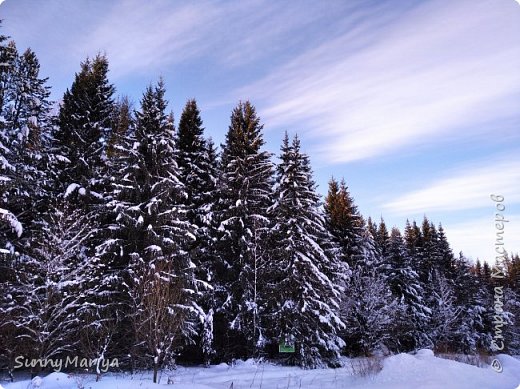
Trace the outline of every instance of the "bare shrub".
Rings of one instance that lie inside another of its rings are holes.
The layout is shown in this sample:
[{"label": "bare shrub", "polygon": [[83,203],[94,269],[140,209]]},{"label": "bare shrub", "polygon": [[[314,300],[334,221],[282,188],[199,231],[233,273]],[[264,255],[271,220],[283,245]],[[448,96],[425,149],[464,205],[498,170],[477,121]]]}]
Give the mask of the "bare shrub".
[{"label": "bare shrub", "polygon": [[350,365],[353,375],[363,377],[372,377],[378,374],[382,370],[383,366],[383,359],[378,356],[373,356],[369,357],[352,359],[350,362]]},{"label": "bare shrub", "polygon": [[480,353],[468,355],[464,354],[448,353],[436,353],[435,355],[440,358],[451,360],[471,365],[482,368],[489,366],[491,362],[491,357],[486,353]]}]

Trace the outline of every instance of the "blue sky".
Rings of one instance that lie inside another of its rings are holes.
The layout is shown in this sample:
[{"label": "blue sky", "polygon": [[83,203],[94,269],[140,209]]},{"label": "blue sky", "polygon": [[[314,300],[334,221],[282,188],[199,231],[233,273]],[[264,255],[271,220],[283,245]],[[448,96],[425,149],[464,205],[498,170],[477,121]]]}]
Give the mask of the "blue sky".
[{"label": "blue sky", "polygon": [[218,144],[223,141],[232,108],[240,100],[250,99],[256,106],[265,126],[266,147],[276,154],[284,131],[300,134],[304,148],[311,156],[320,192],[325,194],[330,176],[344,177],[362,213],[402,228],[407,218],[421,220],[425,214],[436,223],[442,222],[455,251],[463,250],[470,258],[493,258],[494,245],[494,204],[489,197],[492,192],[505,196],[505,216],[510,220],[504,236],[507,250],[520,251],[520,6],[515,0],[397,1],[133,1],[5,0],[0,6],[0,18],[4,19],[2,31],[15,39],[20,50],[31,47],[40,58],[42,75],[50,77],[54,99],[59,99],[86,56],[106,51],[110,62],[110,77],[119,94],[129,95],[137,107],[141,92],[161,75],[167,84],[169,104],[178,118],[186,99],[194,97],[198,100],[207,132]]}]

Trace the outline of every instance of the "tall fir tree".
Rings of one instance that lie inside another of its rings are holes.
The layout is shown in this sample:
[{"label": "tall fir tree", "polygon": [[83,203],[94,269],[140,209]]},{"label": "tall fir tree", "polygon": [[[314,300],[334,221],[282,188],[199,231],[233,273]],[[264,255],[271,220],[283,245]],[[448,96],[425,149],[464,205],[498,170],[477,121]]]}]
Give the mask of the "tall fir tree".
[{"label": "tall fir tree", "polygon": [[15,246],[17,239],[22,235],[23,227],[15,215],[16,211],[8,209],[16,189],[16,167],[13,160],[17,158],[13,147],[15,142],[16,136],[13,132],[13,128],[8,119],[10,115],[15,86],[14,80],[17,68],[18,51],[13,41],[7,42],[7,36],[0,35],[0,193],[2,204],[0,215],[0,234],[1,240],[0,245],[1,253],[4,261],[7,261],[9,257],[15,254]]},{"label": "tall fir tree", "polygon": [[136,128],[125,136],[125,140],[114,149],[117,160],[115,164],[119,169],[109,207],[114,214],[113,225],[109,227],[111,234],[98,248],[99,257],[108,259],[112,269],[120,270],[121,287],[126,286],[118,291],[124,303],[131,304],[129,308],[134,330],[133,347],[129,350],[136,360],[139,356],[152,355],[150,360],[140,360],[143,364],[154,367],[155,378],[160,367],[173,361],[177,352],[186,344],[193,342],[196,331],[196,322],[201,313],[196,301],[196,284],[194,274],[194,265],[189,258],[189,249],[195,239],[195,227],[188,220],[186,207],[184,203],[187,196],[175,158],[175,150],[173,117],[165,112],[167,105],[164,86],[161,80],[156,87],[148,87],[142,98],[140,111],[136,113]]},{"label": "tall fir tree", "polygon": [[216,346],[223,357],[227,358],[251,356],[258,351],[258,342],[261,338],[261,331],[259,319],[258,290],[259,285],[258,272],[261,260],[259,256],[265,246],[265,238],[268,227],[267,210],[271,202],[270,195],[272,180],[272,164],[270,160],[270,154],[262,149],[264,142],[262,132],[263,127],[253,105],[247,101],[241,103],[233,110],[225,144],[222,146],[221,171],[219,178],[219,198],[217,206],[215,223],[217,230],[215,281],[217,305],[215,321],[215,332],[222,335],[216,340]]},{"label": "tall fir tree", "polygon": [[[70,297],[62,303],[68,305],[68,321],[76,322],[76,328],[70,328],[69,339],[74,343],[67,348],[81,352],[91,358],[102,358],[113,344],[112,340],[117,327],[117,302],[114,291],[118,278],[112,267],[99,255],[97,247],[105,241],[106,227],[112,217],[107,205],[110,198],[111,173],[107,159],[107,144],[111,133],[114,108],[114,86],[108,81],[108,61],[105,56],[99,55],[92,59],[88,59],[81,64],[81,71],[77,73],[70,89],[65,92],[60,108],[56,129],[54,133],[54,150],[57,155],[55,168],[61,173],[55,178],[54,189],[56,195],[54,219],[59,219],[73,223],[72,214],[83,220],[87,225],[75,238],[80,244],[76,249],[74,256],[68,259],[70,268],[80,269],[75,278],[60,291]],[[71,213],[59,216],[63,212]]]},{"label": "tall fir tree", "polygon": [[374,236],[373,234],[376,245],[376,249],[377,248],[384,259],[387,255],[387,248],[389,244],[390,236],[390,235],[385,222],[382,217],[379,224],[378,229],[375,235]]},{"label": "tall fir tree", "polygon": [[396,298],[392,295],[384,269],[384,263],[381,255],[377,248],[374,240],[367,227],[363,232],[360,243],[362,254],[352,269],[352,274],[347,285],[348,291],[343,297],[342,306],[342,314],[347,326],[344,334],[347,345],[347,352],[354,355],[361,354],[368,356],[377,351],[386,351],[391,342],[390,336],[398,305]]},{"label": "tall fir tree", "polygon": [[210,146],[204,136],[204,130],[202,120],[200,116],[200,111],[195,100],[193,99],[187,102],[180,119],[176,137],[177,154],[176,158],[180,171],[180,176],[186,187],[187,195],[187,202],[189,210],[189,218],[191,222],[202,228],[208,224],[206,220],[208,208],[212,203],[217,180],[216,173],[217,168],[215,158],[211,154],[215,150],[209,150]]},{"label": "tall fir tree", "polygon": [[485,324],[488,311],[493,305],[489,299],[488,293],[480,288],[480,281],[479,276],[471,271],[471,265],[467,259],[461,253],[458,258],[454,260],[450,260],[450,263],[453,267],[455,303],[460,308],[460,312],[454,333],[452,347],[456,351],[466,353],[474,353],[485,344],[489,347],[489,339]]},{"label": "tall fir tree", "polygon": [[339,317],[339,302],[343,288],[339,285],[344,275],[343,268],[332,240],[332,236],[328,233],[320,206],[319,196],[316,192],[308,156],[301,152],[299,139],[295,136],[291,144],[286,133],[281,149],[280,163],[277,168],[277,175],[274,194],[275,203],[270,209],[270,215],[274,223],[271,234],[271,249],[267,266],[268,272],[266,295],[268,307],[264,319],[268,326],[269,340],[276,345],[280,342],[295,342],[296,350],[293,362],[307,368],[336,363],[344,343],[338,333],[346,327]]},{"label": "tall fir tree", "polygon": [[[120,153],[121,152],[118,147],[122,144],[126,136],[133,130],[134,124],[134,119],[132,113],[132,104],[127,96],[121,96],[115,103],[112,111],[110,136],[108,137],[108,141],[106,147],[106,154],[109,160],[116,160]],[[109,168],[111,168],[110,163],[109,164]]]},{"label": "tall fir tree", "polygon": [[[368,217],[366,225],[368,230],[372,237],[377,237],[378,226],[376,222],[373,221],[371,217]],[[381,249],[377,240],[376,238],[375,240],[376,248],[381,254]]]},{"label": "tall fir tree", "polygon": [[197,227],[197,240],[192,250],[192,255],[196,260],[197,271],[201,280],[208,282],[211,278],[209,260],[210,234],[208,230],[212,225],[212,213],[216,197],[216,187],[218,172],[217,160],[213,144],[204,139],[204,129],[197,102],[193,99],[187,102],[182,114],[176,134],[176,159],[179,170],[179,177],[186,189],[186,203],[188,220]]},{"label": "tall fir tree", "polygon": [[64,94],[59,113],[59,129],[55,135],[58,150],[64,161],[69,161],[66,165],[62,166],[63,173],[59,183],[68,196],[76,194],[83,199],[86,204],[99,202],[102,193],[97,193],[105,188],[105,183],[102,179],[105,175],[106,144],[110,136],[112,116],[114,108],[114,101],[113,96],[115,88],[108,80],[108,61],[105,56],[99,55],[92,59],[86,59],[81,65],[81,71],[76,74],[73,84]]},{"label": "tall fir tree", "polygon": [[332,178],[329,182],[329,187],[327,196],[325,200],[325,209],[327,228],[334,238],[340,249],[342,261],[348,266],[355,267],[357,263],[363,259],[363,252],[362,243],[365,226],[364,221],[353,200],[343,179],[340,184]]},{"label": "tall fir tree", "polygon": [[[50,129],[48,119],[50,103],[49,98],[50,92],[45,79],[39,77],[39,62],[34,52],[27,50],[20,56],[13,41],[6,46],[1,45],[0,49],[4,68],[1,75],[2,81],[2,110],[0,114],[0,138],[2,178],[0,182],[0,197],[3,201],[0,217],[3,223],[0,228],[0,263],[3,269],[0,284],[4,293],[0,301],[0,333],[8,336],[0,341],[7,345],[12,353],[21,352],[39,358],[38,323],[43,319],[38,307],[46,297],[41,288],[48,276],[45,263],[39,254],[39,248],[44,242],[42,231],[48,211],[49,196],[47,183],[50,175],[48,140]],[[0,350],[0,358],[5,355],[4,350]],[[10,210],[3,209],[3,204],[7,204]]]},{"label": "tall fir tree", "polygon": [[399,230],[395,226],[391,231],[390,238],[387,245],[385,262],[388,281],[392,292],[404,309],[403,314],[399,317],[395,327],[396,333],[394,334],[396,351],[409,351],[418,348],[427,343],[427,338],[423,331],[431,316],[431,310],[426,305],[424,285],[420,282],[419,275],[414,268],[413,259],[409,254],[406,248],[405,243]]},{"label": "tall fir tree", "polygon": [[[200,292],[198,301],[205,313],[200,324],[198,341],[198,350],[202,352],[204,360],[209,364],[209,358],[213,354],[212,335],[212,316],[215,308],[214,304],[212,283],[213,279],[212,261],[214,257],[212,250],[212,234],[213,212],[217,194],[216,189],[218,169],[214,146],[204,138],[204,131],[203,124],[196,101],[192,99],[187,102],[181,116],[176,134],[176,159],[179,170],[179,178],[185,187],[187,195],[184,203],[187,209],[187,215],[188,221],[196,226],[196,239],[190,249],[190,255],[196,267],[195,270],[196,278],[202,282],[199,286]],[[187,353],[193,354],[196,350],[187,348]]]}]

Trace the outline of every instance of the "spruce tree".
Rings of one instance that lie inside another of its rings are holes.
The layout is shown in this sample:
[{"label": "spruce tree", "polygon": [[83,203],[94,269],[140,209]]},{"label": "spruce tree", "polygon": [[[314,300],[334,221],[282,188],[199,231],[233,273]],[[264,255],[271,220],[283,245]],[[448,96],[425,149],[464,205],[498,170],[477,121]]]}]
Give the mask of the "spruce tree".
[{"label": "spruce tree", "polygon": [[353,200],[343,179],[340,184],[332,178],[329,183],[329,187],[328,194],[325,200],[325,209],[327,228],[334,238],[340,249],[342,261],[348,266],[353,267],[360,261],[363,260],[363,253],[362,242],[365,227],[364,221]]},{"label": "spruce tree", "polygon": [[437,247],[439,262],[438,267],[441,272],[445,274],[448,279],[453,280],[456,278],[457,269],[455,264],[456,260],[454,255],[452,251],[442,225],[443,224],[439,224],[437,236]]},{"label": "spruce tree", "polygon": [[181,116],[176,136],[176,161],[179,168],[179,178],[184,185],[187,196],[185,202],[188,220],[197,227],[197,240],[192,249],[192,256],[196,262],[197,272],[202,280],[210,281],[211,277],[209,264],[207,262],[209,257],[210,235],[208,230],[212,224],[212,210],[216,196],[217,168],[217,162],[214,147],[204,137],[204,130],[196,100],[188,100]]},{"label": "spruce tree", "polygon": [[513,356],[520,352],[520,257],[517,252],[516,254],[511,254],[511,258],[507,267],[507,282],[509,293],[507,304],[508,304],[507,308],[513,315],[511,329],[509,327],[508,350]]},{"label": "spruce tree", "polygon": [[484,344],[488,343],[485,325],[487,311],[492,305],[491,303],[482,292],[479,285],[480,281],[478,275],[471,272],[471,266],[469,262],[461,253],[457,259],[450,264],[453,265],[452,275],[454,276],[454,283],[455,303],[459,307],[460,311],[453,341],[456,349],[455,351],[466,353],[475,353],[480,344]]},{"label": "spruce tree", "polygon": [[389,243],[390,235],[387,228],[382,216],[379,224],[378,229],[375,235],[373,235],[375,240],[376,246],[379,250],[379,251],[384,259],[387,255],[387,248]]},{"label": "spruce tree", "polygon": [[[106,148],[106,154],[109,160],[116,160],[120,153],[119,146],[123,143],[125,138],[133,128],[134,122],[132,114],[132,105],[127,96],[123,96],[116,101],[112,112],[111,125],[111,129]],[[111,168],[110,163],[109,164],[109,168]]]},{"label": "spruce tree", "polygon": [[[384,263],[382,254],[385,250],[372,235],[371,230],[378,236],[378,227],[371,221],[366,225],[356,206],[344,181],[339,184],[335,180],[331,180],[325,206],[328,227],[339,246],[343,259],[350,267],[351,276],[346,286],[346,291],[342,297],[342,317],[347,325],[343,335],[347,344],[346,351],[351,354],[369,354],[377,348],[389,345],[388,335],[393,321],[393,312],[397,304],[392,296],[384,269]],[[382,239],[380,244],[384,244],[386,239]]]},{"label": "spruce tree", "polygon": [[430,324],[428,322],[427,333],[431,343],[430,347],[434,347],[436,350],[445,352],[450,351],[451,344],[455,340],[459,318],[461,314],[461,307],[457,304],[454,289],[451,282],[442,274],[438,270],[434,270],[432,274],[431,283],[432,284],[431,291],[432,294],[429,299],[429,305],[432,312]]},{"label": "spruce tree", "polygon": [[268,332],[271,343],[294,342],[297,350],[293,362],[309,369],[328,363],[335,363],[344,344],[338,333],[346,327],[339,317],[339,305],[342,289],[338,284],[342,277],[343,269],[336,255],[330,234],[326,230],[323,215],[320,209],[319,197],[316,193],[308,156],[301,152],[299,140],[296,136],[290,144],[286,133],[281,150],[280,163],[277,168],[277,176],[274,195],[275,201],[269,212],[274,224],[271,236],[271,251],[269,255],[268,272],[268,287],[266,291],[268,310],[265,314],[265,320],[269,327]]},{"label": "spruce tree", "polygon": [[[366,225],[367,229],[372,237],[377,238],[377,233],[378,227],[377,223],[374,222],[371,217],[368,217]],[[376,246],[376,250],[380,253],[382,252],[380,245],[379,247],[379,243],[376,238],[374,242]]]},{"label": "spruce tree", "polygon": [[419,262],[421,261],[423,248],[423,237],[420,229],[417,224],[415,220],[411,223],[407,219],[404,231],[404,238],[408,253],[413,259],[414,263],[416,267],[420,267]]},{"label": "spruce tree", "polygon": [[[114,108],[114,87],[108,80],[108,61],[106,57],[99,55],[92,60],[88,59],[81,64],[81,71],[77,73],[70,89],[65,92],[60,108],[56,129],[54,133],[54,149],[57,155],[55,168],[59,171],[54,183],[54,189],[56,196],[54,220],[59,219],[73,223],[73,213],[87,224],[86,228],[80,230],[82,235],[75,236],[78,245],[70,262],[69,267],[80,270],[63,291],[72,301],[62,301],[67,304],[68,314],[67,320],[77,323],[75,328],[71,329],[70,337],[74,343],[68,347],[89,357],[101,360],[114,345],[120,313],[118,309],[117,291],[119,280],[117,269],[102,255],[102,249],[98,248],[107,239],[107,228],[112,216],[107,204],[110,200],[111,173],[107,157],[107,144],[111,133]],[[68,215],[59,216],[63,211]]]},{"label": "spruce tree", "polygon": [[13,43],[7,43],[8,36],[0,35],[0,196],[2,203],[0,210],[0,266],[2,270],[0,274],[0,285],[3,292],[0,298],[0,345],[0,361],[7,369],[10,379],[13,380],[14,358],[20,351],[19,347],[17,323],[20,316],[18,309],[23,303],[23,292],[18,293],[19,287],[18,275],[14,268],[16,252],[15,246],[23,233],[23,227],[15,215],[9,208],[13,184],[13,177],[16,170],[12,163],[13,153],[11,149],[13,138],[7,119],[11,98],[10,93],[14,86],[12,80],[15,69],[15,62],[18,54]]},{"label": "spruce tree", "polygon": [[423,330],[426,325],[429,321],[431,316],[431,310],[426,306],[424,285],[420,282],[418,273],[414,269],[413,259],[408,252],[399,229],[392,228],[389,241],[387,245],[387,254],[385,260],[387,276],[390,287],[393,294],[404,308],[402,316],[397,318],[395,338],[396,342],[396,351],[409,351],[418,348],[427,343],[426,335]]},{"label": "spruce tree", "polygon": [[[187,102],[181,116],[176,134],[176,161],[179,168],[179,178],[185,187],[187,196],[184,202],[187,210],[188,221],[196,226],[196,239],[190,249],[190,256],[196,266],[195,270],[196,278],[201,281],[198,301],[201,307],[205,311],[199,330],[199,348],[202,353],[206,363],[209,363],[209,358],[213,353],[212,336],[213,338],[212,317],[215,308],[214,304],[212,283],[213,279],[212,261],[213,257],[212,246],[212,213],[216,197],[217,163],[214,146],[204,138],[204,131],[203,124],[196,101],[192,99]],[[193,354],[194,350],[187,349],[188,353]]]},{"label": "spruce tree", "polygon": [[261,281],[258,276],[265,247],[265,238],[269,225],[267,210],[271,202],[270,196],[272,176],[272,164],[270,160],[270,154],[262,149],[264,142],[262,134],[262,125],[254,107],[249,101],[239,103],[232,113],[231,120],[222,153],[219,183],[219,199],[215,209],[216,247],[215,281],[217,305],[215,321],[215,332],[221,335],[215,342],[223,358],[243,357],[250,356],[258,351],[262,335],[259,318],[259,289]]},{"label": "spruce tree", "polygon": [[111,268],[122,271],[120,276],[129,289],[119,291],[119,295],[131,297],[133,325],[135,329],[135,348],[133,353],[137,355],[152,355],[152,360],[147,364],[153,366],[156,378],[157,370],[162,366],[173,361],[175,353],[186,343],[192,342],[195,331],[194,321],[200,312],[195,302],[195,281],[193,272],[194,266],[189,257],[188,249],[195,238],[195,228],[187,219],[186,208],[183,204],[186,194],[184,186],[179,177],[179,171],[175,158],[173,118],[165,113],[167,103],[164,97],[165,90],[162,81],[155,87],[148,87],[141,101],[141,110],[136,113],[136,125],[135,134],[130,134],[120,148],[118,180],[114,184],[113,200],[108,204],[115,214],[112,236],[98,247],[99,259],[110,258]]},{"label": "spruce tree", "polygon": [[342,317],[346,323],[346,329],[344,333],[347,350],[350,354],[368,356],[379,349],[386,349],[391,342],[390,335],[398,306],[397,301],[392,295],[384,269],[384,265],[381,255],[376,248],[376,244],[368,229],[365,229],[361,238],[360,245],[362,249],[362,255],[352,269],[352,274],[346,288],[349,293],[345,293],[342,304]]},{"label": "spruce tree", "polygon": [[206,225],[204,221],[207,215],[207,208],[211,203],[211,199],[215,190],[216,178],[216,167],[211,159],[207,141],[204,137],[204,130],[202,121],[196,100],[188,100],[181,116],[176,136],[176,141],[177,153],[176,158],[180,171],[180,177],[186,187],[190,222],[196,224],[200,229]]},{"label": "spruce tree", "polygon": [[9,161],[14,170],[11,175],[11,189],[4,192],[4,202],[9,203],[13,212],[24,227],[26,233],[18,245],[18,250],[24,254],[30,256],[34,240],[40,232],[42,220],[42,216],[48,212],[48,182],[50,178],[49,165],[51,158],[49,147],[50,124],[48,117],[51,104],[49,100],[50,88],[46,85],[47,79],[39,78],[39,63],[35,53],[27,49],[21,56],[17,56],[12,82],[7,119],[8,131],[11,135]]},{"label": "spruce tree", "polygon": [[[0,302],[0,320],[1,334],[8,336],[0,340],[14,353],[19,352],[38,357],[37,325],[41,317],[38,307],[47,296],[41,293],[40,285],[47,280],[46,264],[39,254],[39,246],[43,243],[42,230],[47,212],[49,196],[47,185],[49,174],[49,153],[47,140],[50,128],[48,118],[50,103],[48,99],[50,92],[45,79],[39,78],[39,63],[33,51],[27,50],[19,56],[14,42],[10,42],[7,47],[1,46],[1,55],[4,59],[2,75],[2,108],[0,119],[2,178],[0,182],[0,198],[9,208],[0,211],[2,222],[0,229],[0,262],[4,270],[0,282],[2,288],[5,292]],[[16,338],[25,340],[16,342]]]},{"label": "spruce tree", "polygon": [[15,215],[17,211],[8,209],[8,207],[13,199],[16,188],[16,167],[14,161],[16,157],[15,151],[13,147],[16,140],[16,136],[8,119],[10,114],[15,86],[15,74],[17,69],[16,65],[18,54],[15,44],[12,41],[6,44],[7,37],[0,34],[0,197],[2,201],[2,205],[0,213],[0,248],[3,260],[7,262],[7,257],[14,255],[15,251],[16,238],[20,237],[24,228]]},{"label": "spruce tree", "polygon": [[105,147],[110,135],[111,123],[114,106],[114,86],[108,82],[108,61],[106,57],[99,55],[92,60],[88,59],[81,64],[81,71],[76,74],[73,84],[64,94],[59,114],[59,130],[55,135],[58,150],[64,161],[69,162],[62,167],[63,173],[60,179],[60,185],[67,197],[77,196],[81,198],[80,203],[92,204],[100,202],[106,183],[102,180],[106,171],[105,159],[106,155]]}]

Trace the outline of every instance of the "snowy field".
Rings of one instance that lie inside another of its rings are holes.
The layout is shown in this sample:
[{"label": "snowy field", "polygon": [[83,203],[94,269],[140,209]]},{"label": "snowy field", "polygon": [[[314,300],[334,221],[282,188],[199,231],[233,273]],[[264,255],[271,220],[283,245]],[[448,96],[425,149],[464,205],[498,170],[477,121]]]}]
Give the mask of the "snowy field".
[{"label": "snowy field", "polygon": [[351,360],[345,360],[345,368],[305,370],[294,367],[281,367],[266,363],[257,363],[252,360],[238,362],[234,367],[223,364],[206,368],[191,367],[187,368],[180,367],[173,372],[163,372],[160,385],[151,383],[151,374],[130,375],[118,374],[105,374],[98,383],[93,375],[69,375],[62,373],[53,373],[41,379],[27,380],[3,385],[2,389],[28,389],[32,388],[55,389],[81,388],[86,389],[142,389],[168,386],[181,389],[251,389],[290,388],[315,389],[367,388],[382,389],[412,388],[433,389],[470,389],[515,389],[520,387],[520,360],[507,355],[497,356],[504,370],[500,374],[488,367],[481,368],[445,359],[435,357],[430,350],[421,350],[416,355],[400,354],[386,358],[383,362],[383,369],[377,374],[361,377],[353,374]]}]

